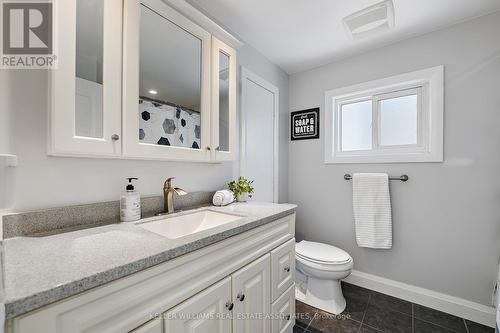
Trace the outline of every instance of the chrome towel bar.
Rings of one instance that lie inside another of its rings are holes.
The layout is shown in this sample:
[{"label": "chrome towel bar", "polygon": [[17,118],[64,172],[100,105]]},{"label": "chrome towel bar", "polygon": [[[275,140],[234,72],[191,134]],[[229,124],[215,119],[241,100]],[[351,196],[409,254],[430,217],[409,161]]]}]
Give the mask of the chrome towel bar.
[{"label": "chrome towel bar", "polygon": [[[389,177],[389,180],[398,180],[404,182],[408,181],[409,180],[409,176],[405,174],[404,174],[399,177]],[[345,174],[344,177],[345,180],[351,180],[352,178],[353,177],[349,174]]]}]

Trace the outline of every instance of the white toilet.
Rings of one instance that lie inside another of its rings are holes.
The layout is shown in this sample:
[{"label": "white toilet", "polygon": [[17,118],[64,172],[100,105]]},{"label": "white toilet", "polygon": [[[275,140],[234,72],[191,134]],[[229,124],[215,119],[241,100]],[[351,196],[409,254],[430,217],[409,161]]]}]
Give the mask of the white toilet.
[{"label": "white toilet", "polygon": [[304,302],[310,305],[333,314],[339,314],[344,311],[346,304],[342,291],[340,281],[352,273],[353,264],[353,260],[349,254],[343,250],[333,246],[321,243],[306,241],[302,241],[296,244],[296,266],[298,271],[304,274],[307,278],[307,284]]}]

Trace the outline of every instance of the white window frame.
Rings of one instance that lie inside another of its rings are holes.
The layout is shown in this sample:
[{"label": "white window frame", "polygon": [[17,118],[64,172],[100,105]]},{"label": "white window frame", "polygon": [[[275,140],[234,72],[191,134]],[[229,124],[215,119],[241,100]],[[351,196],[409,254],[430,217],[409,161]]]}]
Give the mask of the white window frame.
[{"label": "white window frame", "polygon": [[[443,162],[443,156],[444,75],[444,66],[435,67],[372,81],[338,89],[330,90],[325,93],[325,163],[329,164],[344,163],[391,163],[414,162]],[[418,100],[417,112],[418,118],[417,144],[410,145],[384,146],[380,145],[380,132],[378,128],[380,121],[379,105],[381,100],[417,94]],[[372,101],[372,150],[342,151],[341,108],[344,105],[368,100]]]}]

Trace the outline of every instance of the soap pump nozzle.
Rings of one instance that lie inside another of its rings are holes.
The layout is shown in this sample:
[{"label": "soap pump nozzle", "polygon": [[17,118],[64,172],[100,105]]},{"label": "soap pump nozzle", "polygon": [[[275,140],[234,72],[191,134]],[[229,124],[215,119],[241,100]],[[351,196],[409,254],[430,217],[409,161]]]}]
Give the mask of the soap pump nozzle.
[{"label": "soap pump nozzle", "polygon": [[125,179],[129,180],[127,181],[129,182],[127,186],[126,185],[126,190],[129,191],[134,191],[134,186],[132,182],[132,180],[138,180],[138,178],[134,177],[129,177]]}]

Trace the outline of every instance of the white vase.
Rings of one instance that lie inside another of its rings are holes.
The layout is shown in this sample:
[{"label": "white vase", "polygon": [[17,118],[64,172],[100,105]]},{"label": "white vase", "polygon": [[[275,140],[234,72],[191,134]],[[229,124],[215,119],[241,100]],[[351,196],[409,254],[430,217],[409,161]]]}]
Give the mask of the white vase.
[{"label": "white vase", "polygon": [[246,202],[248,198],[248,193],[242,193],[237,199],[238,202]]}]

